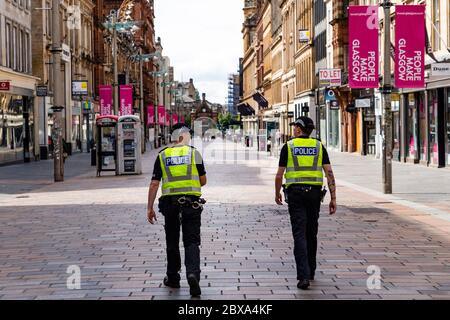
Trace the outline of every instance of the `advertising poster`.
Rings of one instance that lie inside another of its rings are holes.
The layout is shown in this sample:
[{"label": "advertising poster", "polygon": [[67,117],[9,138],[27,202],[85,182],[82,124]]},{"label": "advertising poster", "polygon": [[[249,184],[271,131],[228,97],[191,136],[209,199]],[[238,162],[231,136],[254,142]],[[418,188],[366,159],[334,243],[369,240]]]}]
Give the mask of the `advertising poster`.
[{"label": "advertising poster", "polygon": [[379,30],[378,11],[378,6],[349,6],[349,84],[350,88],[379,88],[379,55],[378,34]]},{"label": "advertising poster", "polygon": [[395,35],[395,87],[400,88],[425,88],[425,76],[424,72],[425,66],[425,5],[396,5],[396,12]]},{"label": "advertising poster", "polygon": [[106,85],[101,85],[100,87],[99,85],[100,107],[100,115],[103,116],[107,115],[111,115],[113,114],[112,109],[112,103],[113,105],[112,96],[112,86]]},{"label": "advertising poster", "polygon": [[120,85],[120,115],[122,116],[129,115],[133,115],[133,89],[132,85]]}]

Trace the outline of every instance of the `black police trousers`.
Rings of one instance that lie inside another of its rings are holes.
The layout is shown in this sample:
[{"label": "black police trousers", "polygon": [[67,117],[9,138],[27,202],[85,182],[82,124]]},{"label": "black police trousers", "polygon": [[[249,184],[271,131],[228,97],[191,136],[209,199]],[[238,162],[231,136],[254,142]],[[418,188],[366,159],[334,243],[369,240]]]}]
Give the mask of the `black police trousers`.
[{"label": "black police trousers", "polygon": [[181,261],[179,245],[180,239],[180,227],[182,230],[182,237],[185,250],[185,257],[186,275],[194,274],[200,282],[200,251],[199,247],[201,243],[200,229],[201,225],[201,216],[202,208],[197,209],[193,209],[191,204],[180,205],[177,200],[180,197],[162,197],[159,201],[159,209],[165,219],[166,248],[167,258],[167,275],[170,280],[175,281],[180,281]]},{"label": "black police trousers", "polygon": [[291,185],[288,189],[288,206],[291,222],[294,241],[294,253],[297,271],[297,280],[309,280],[315,275],[316,265],[317,244],[318,224],[321,200],[321,188],[314,186]]}]

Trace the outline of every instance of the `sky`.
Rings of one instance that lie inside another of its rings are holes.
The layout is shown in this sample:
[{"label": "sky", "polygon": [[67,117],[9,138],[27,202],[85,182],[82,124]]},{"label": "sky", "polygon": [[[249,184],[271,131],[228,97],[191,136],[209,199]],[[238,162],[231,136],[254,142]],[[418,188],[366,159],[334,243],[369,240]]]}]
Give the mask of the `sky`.
[{"label": "sky", "polygon": [[156,37],[161,37],[164,56],[168,56],[175,72],[175,80],[188,82],[193,77],[194,83],[200,94],[205,93],[208,101],[216,103],[224,104],[227,94],[227,82],[228,74],[237,72],[240,58],[243,54],[243,50],[241,30],[243,21],[243,0],[155,0],[155,27]]}]

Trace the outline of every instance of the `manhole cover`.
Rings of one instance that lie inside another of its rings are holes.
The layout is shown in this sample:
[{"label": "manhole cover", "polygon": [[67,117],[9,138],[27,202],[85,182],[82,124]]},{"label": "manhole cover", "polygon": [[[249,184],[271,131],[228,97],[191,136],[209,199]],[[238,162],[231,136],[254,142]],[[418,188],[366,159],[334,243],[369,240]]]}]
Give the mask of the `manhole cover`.
[{"label": "manhole cover", "polygon": [[381,213],[387,214],[389,211],[382,209],[374,207],[348,207],[349,210],[355,213],[362,214]]}]

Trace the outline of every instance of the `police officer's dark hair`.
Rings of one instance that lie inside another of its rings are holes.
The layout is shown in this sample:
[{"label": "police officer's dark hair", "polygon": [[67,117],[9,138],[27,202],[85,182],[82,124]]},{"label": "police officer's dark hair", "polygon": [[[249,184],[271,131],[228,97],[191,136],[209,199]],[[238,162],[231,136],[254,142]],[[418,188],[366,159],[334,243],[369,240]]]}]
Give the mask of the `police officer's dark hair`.
[{"label": "police officer's dark hair", "polygon": [[315,129],[311,128],[301,128],[300,126],[300,128],[304,134],[309,136],[311,135],[313,130]]}]

